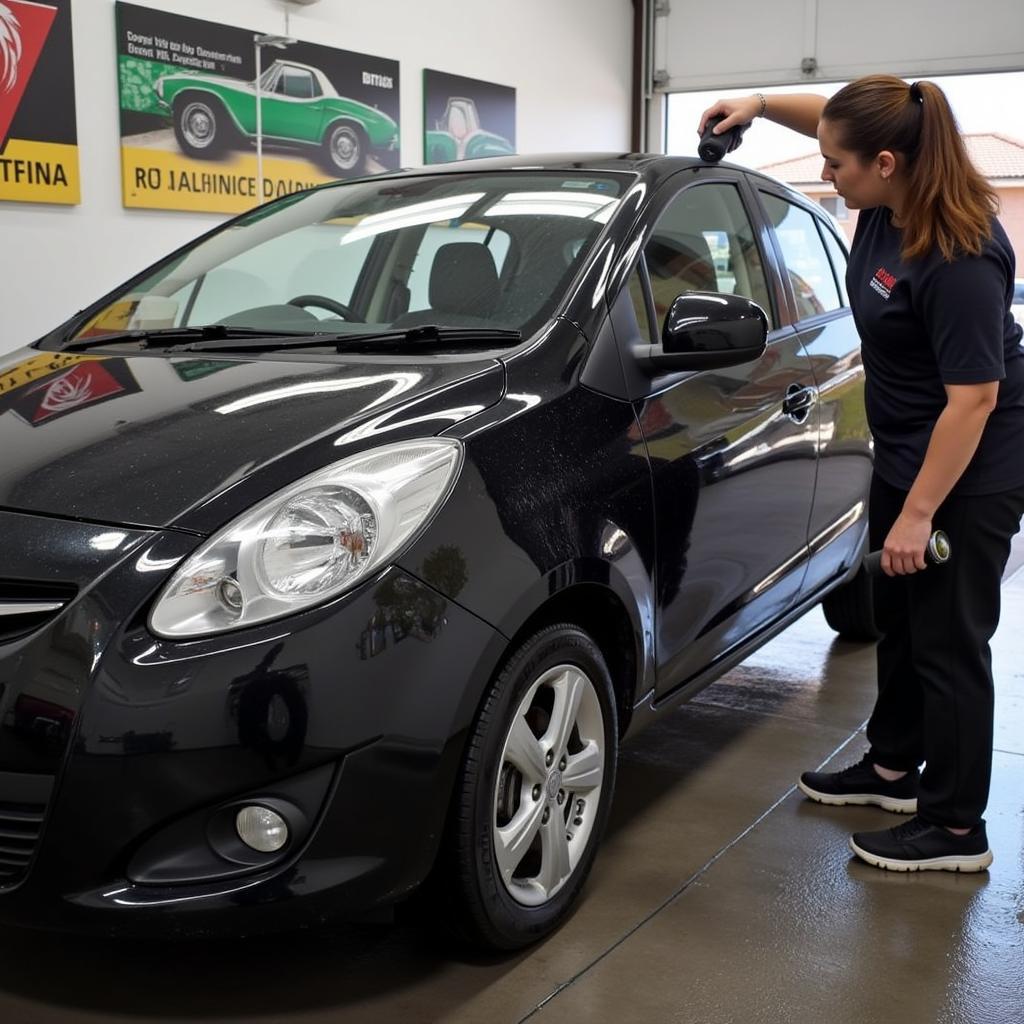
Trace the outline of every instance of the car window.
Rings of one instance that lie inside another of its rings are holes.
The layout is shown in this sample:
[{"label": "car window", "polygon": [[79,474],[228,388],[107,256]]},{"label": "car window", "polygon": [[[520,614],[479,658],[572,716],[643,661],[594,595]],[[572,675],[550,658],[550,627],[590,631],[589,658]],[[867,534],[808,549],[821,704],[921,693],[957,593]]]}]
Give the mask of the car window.
[{"label": "car window", "polygon": [[319,89],[311,72],[299,68],[285,67],[277,85],[277,91],[292,98],[312,98],[319,94]]},{"label": "car window", "polygon": [[819,222],[818,226],[834,270],[842,305],[849,306],[848,296],[846,288],[846,277],[848,258],[845,251],[833,233],[824,225]]},{"label": "car window", "polygon": [[814,222],[815,218],[804,209],[773,194],[761,192],[765,207],[774,226],[796,301],[798,319],[806,319],[838,309],[842,304],[834,275],[823,243]]},{"label": "car window", "polygon": [[752,226],[744,208],[737,187],[731,184],[708,184],[689,187],[673,200],[660,217],[645,249],[659,332],[673,300],[684,291],[710,291],[741,295],[751,299],[763,308],[772,324],[772,309],[763,265]]},{"label": "car window", "polygon": [[276,81],[281,70],[279,65],[273,64],[261,73],[259,80],[260,89],[269,92],[276,90]]}]

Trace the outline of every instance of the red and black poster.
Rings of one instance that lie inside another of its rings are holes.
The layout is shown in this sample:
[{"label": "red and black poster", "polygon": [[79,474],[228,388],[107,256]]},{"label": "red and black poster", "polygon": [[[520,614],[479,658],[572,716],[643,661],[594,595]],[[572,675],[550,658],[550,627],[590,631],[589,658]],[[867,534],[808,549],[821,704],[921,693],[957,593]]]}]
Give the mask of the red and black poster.
[{"label": "red and black poster", "polygon": [[0,0],[0,200],[70,204],[79,203],[80,197],[70,0]]}]

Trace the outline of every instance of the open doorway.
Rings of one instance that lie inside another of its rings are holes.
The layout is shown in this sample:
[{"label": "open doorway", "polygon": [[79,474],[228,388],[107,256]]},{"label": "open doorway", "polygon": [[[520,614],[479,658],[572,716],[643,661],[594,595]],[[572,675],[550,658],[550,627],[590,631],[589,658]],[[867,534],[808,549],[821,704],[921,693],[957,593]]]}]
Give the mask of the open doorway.
[{"label": "open doorway", "polygon": [[[946,92],[958,120],[972,159],[999,194],[1001,221],[1015,249],[1018,278],[1024,279],[1024,104],[1018,101],[1024,94],[1024,72],[999,73],[928,77]],[[729,156],[730,161],[756,168],[797,188],[830,212],[849,239],[856,225],[856,211],[848,211],[829,184],[819,180],[822,164],[816,141],[764,120],[745,135],[741,148]],[[697,141],[696,128],[701,112],[717,98],[748,94],[753,90],[746,88],[669,94],[666,118],[666,152],[670,154],[695,154]],[[773,94],[810,90],[831,97],[845,82],[816,82],[761,88],[769,103]]]}]

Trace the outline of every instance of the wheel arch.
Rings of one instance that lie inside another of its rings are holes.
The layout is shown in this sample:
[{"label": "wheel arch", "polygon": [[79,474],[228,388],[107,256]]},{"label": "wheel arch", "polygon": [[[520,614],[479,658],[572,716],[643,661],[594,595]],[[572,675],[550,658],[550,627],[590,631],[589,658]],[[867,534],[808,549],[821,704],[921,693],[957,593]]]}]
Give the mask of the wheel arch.
[{"label": "wheel arch", "polygon": [[[508,659],[524,640],[544,627],[562,622],[577,625],[595,641],[606,661],[615,687],[620,737],[627,731],[638,697],[653,689],[655,672],[653,591],[650,574],[629,535],[608,522],[602,534],[602,548],[608,549],[611,557],[581,556],[558,565],[535,579],[526,592],[510,605],[495,627],[508,639],[491,677],[497,676]],[[472,721],[486,696],[486,685],[472,708],[466,709]]]},{"label": "wheel arch", "polygon": [[611,587],[585,580],[576,582],[553,594],[526,619],[509,641],[506,653],[511,654],[529,637],[545,627],[560,624],[575,625],[587,633],[601,651],[609,670],[616,696],[618,731],[621,738],[629,724],[638,689],[643,661],[643,638],[639,637],[624,603]]},{"label": "wheel arch", "polygon": [[346,125],[355,129],[368,147],[369,143],[369,135],[365,126],[358,118],[349,114],[339,113],[332,113],[328,118],[324,126],[321,136],[321,143],[326,144],[332,131],[340,125]]}]

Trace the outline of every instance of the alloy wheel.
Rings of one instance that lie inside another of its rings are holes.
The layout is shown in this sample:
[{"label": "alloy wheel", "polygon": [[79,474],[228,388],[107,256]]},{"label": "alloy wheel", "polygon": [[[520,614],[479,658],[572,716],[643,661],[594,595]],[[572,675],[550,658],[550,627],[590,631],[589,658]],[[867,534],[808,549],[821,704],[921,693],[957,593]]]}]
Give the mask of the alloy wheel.
[{"label": "alloy wheel", "polygon": [[491,825],[495,856],[502,882],[511,897],[519,904],[532,907],[547,903],[571,878],[585,850],[597,819],[606,767],[605,726],[602,707],[592,680],[578,665],[562,664],[546,670],[529,688],[521,700],[505,736],[493,797]]}]

